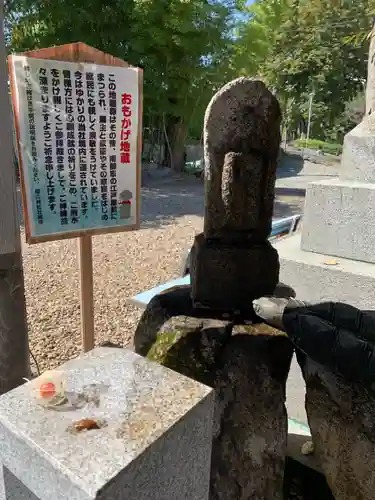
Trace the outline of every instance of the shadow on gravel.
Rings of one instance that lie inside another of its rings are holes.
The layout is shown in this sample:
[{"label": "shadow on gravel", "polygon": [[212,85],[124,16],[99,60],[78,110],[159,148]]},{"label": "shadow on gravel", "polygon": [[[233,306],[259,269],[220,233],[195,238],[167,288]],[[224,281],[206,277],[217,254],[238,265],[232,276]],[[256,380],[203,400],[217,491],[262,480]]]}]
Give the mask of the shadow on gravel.
[{"label": "shadow on gravel", "polygon": [[277,170],[277,178],[282,178],[293,177],[297,175],[302,170],[304,165],[304,161],[301,155],[297,154],[293,154],[282,152],[279,160],[279,164]]},{"label": "shadow on gravel", "polygon": [[[176,177],[172,176],[152,182],[148,182],[147,185],[141,188],[141,228],[156,228],[171,224],[177,219],[184,216],[194,216],[203,217],[204,211],[204,185],[202,181],[193,177],[187,176],[178,176]],[[304,190],[300,189],[277,188],[274,212],[274,218],[285,217],[299,212],[299,204],[297,197],[304,197]],[[17,196],[20,226],[24,228],[24,223],[20,191],[18,187]],[[280,201],[277,197],[289,198],[290,199]],[[289,175],[294,175],[295,169],[294,166]]]},{"label": "shadow on gravel", "polygon": [[[177,218],[185,216],[194,216],[203,217],[204,211],[204,186],[202,181],[188,177],[178,179],[173,179],[145,187],[142,188],[141,211],[141,228],[156,228],[173,223]],[[305,191],[300,189],[277,188],[274,208],[274,218],[286,217],[291,215],[300,213],[302,208]]]},{"label": "shadow on gravel", "polygon": [[202,182],[193,182],[188,178],[183,182],[167,182],[161,185],[159,184],[142,188],[141,197],[141,228],[154,228],[170,224],[177,218],[188,215],[203,216],[204,206],[204,187]]}]

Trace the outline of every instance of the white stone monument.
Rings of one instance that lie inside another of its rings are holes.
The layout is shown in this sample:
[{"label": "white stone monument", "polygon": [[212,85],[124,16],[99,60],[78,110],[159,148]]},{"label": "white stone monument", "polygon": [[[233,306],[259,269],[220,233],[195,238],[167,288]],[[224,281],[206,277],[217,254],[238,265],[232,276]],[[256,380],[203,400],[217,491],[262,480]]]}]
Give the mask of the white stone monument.
[{"label": "white stone monument", "polygon": [[303,221],[301,234],[280,241],[275,245],[279,253],[281,264],[280,280],[294,288],[299,298],[311,301],[343,301],[360,308],[375,309],[375,38],[372,36],[370,45],[366,99],[366,114],[361,123],[345,136],[339,179],[335,178],[311,183],[307,188]]},{"label": "white stone monument", "polygon": [[[0,483],[0,500],[95,500],[207,500],[209,491],[214,395],[212,389],[124,349],[100,348],[67,363],[60,368],[66,378],[68,403],[49,409],[39,405],[29,383],[17,388],[0,397],[0,459],[3,473]],[[92,419],[100,428],[78,431],[82,426],[82,419]]]}]

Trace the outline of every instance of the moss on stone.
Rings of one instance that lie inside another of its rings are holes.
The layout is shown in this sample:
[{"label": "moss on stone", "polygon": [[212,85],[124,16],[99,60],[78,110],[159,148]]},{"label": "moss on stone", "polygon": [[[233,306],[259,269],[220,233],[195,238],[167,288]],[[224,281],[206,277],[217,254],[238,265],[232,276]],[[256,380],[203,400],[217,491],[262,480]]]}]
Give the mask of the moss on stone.
[{"label": "moss on stone", "polygon": [[[202,326],[198,324],[187,326],[183,323],[179,326],[178,321],[174,322],[163,327],[163,330],[158,333],[156,339],[147,353],[147,358],[182,374],[201,382],[209,385],[216,370],[216,361],[220,351],[228,341],[228,335],[225,330],[220,328],[208,337],[207,332],[202,332]],[[265,324],[254,324],[250,325],[242,324],[240,325],[235,325],[233,329],[233,334],[246,334],[254,336],[285,336],[285,333]]]},{"label": "moss on stone", "polygon": [[217,343],[213,341],[212,345],[204,345],[202,341],[202,331],[198,328],[191,329],[182,327],[178,330],[165,331],[158,334],[154,343],[147,354],[147,358],[191,378],[209,385],[212,377],[213,363],[216,357],[215,351],[217,348]]},{"label": "moss on stone", "polygon": [[286,336],[286,333],[264,323],[258,324],[246,325],[241,325],[235,328],[242,332],[242,333],[246,333],[250,335],[258,335],[281,336]]},{"label": "moss on stone", "polygon": [[160,362],[158,363],[163,364],[170,348],[175,344],[178,339],[181,335],[181,333],[176,331],[174,332],[163,332],[158,334],[156,339],[154,343],[147,354],[147,358],[150,360]]}]

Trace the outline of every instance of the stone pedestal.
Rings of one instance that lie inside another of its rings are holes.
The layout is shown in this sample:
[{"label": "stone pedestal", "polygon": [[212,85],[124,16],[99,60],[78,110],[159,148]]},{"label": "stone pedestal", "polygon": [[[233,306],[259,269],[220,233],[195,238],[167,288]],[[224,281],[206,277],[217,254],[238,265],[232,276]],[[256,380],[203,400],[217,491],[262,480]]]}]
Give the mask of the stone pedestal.
[{"label": "stone pedestal", "polygon": [[[185,499],[204,500],[208,498],[212,436],[212,424],[214,397],[211,389],[124,349],[99,348],[61,367],[67,378],[67,388],[70,394],[88,394],[90,383],[100,388],[97,404],[89,403],[79,409],[52,410],[38,406],[30,393],[30,384],[26,384],[0,397],[0,460],[3,466],[3,480],[0,487],[0,500],[88,500],[92,499],[111,500],[156,500]],[[71,425],[83,418],[90,418],[107,424],[99,429],[71,433]]]},{"label": "stone pedestal", "polygon": [[[281,500],[283,496],[283,480],[287,439],[287,417],[285,407],[285,386],[292,355],[292,346],[284,334],[265,325],[235,324],[231,321],[201,317],[203,310],[181,305],[189,303],[189,289],[174,289],[154,297],[141,318],[134,336],[135,350],[146,357],[214,388],[216,392],[211,472],[210,500],[246,500],[252,498],[263,500]],[[190,309],[189,316],[182,315],[181,311]]]},{"label": "stone pedestal", "polygon": [[[345,137],[339,178],[311,183],[307,188],[305,206],[301,234],[275,242],[274,246],[278,250],[280,258],[280,279],[295,289],[298,298],[312,302],[328,300],[346,302],[359,308],[375,309],[375,187],[375,113],[365,117],[362,122]],[[329,264],[336,261],[336,265]]]},{"label": "stone pedestal", "polygon": [[314,252],[371,263],[375,263],[375,114],[365,117],[362,123],[358,126],[345,137],[340,174],[340,178],[327,181],[314,182],[307,188],[303,224],[301,249],[310,252]]},{"label": "stone pedestal", "polygon": [[301,233],[274,242],[274,246],[278,250],[280,262],[280,279],[292,287],[296,293],[296,297],[309,302],[336,301],[344,302],[363,309],[375,309],[375,264],[341,258],[337,258],[337,265],[329,264],[336,259],[329,255],[301,250]]},{"label": "stone pedestal", "polygon": [[305,214],[303,222],[302,244],[301,248],[306,251],[372,263],[375,263],[375,184],[355,181],[347,181],[339,179],[316,182],[309,185],[306,195]]},{"label": "stone pedestal", "polygon": [[252,300],[264,295],[272,295],[278,283],[279,267],[278,254],[268,241],[259,244],[245,243],[234,245],[216,240],[208,240],[201,234],[195,237],[190,257],[192,294],[194,307],[204,307],[226,312],[238,311],[242,313],[252,314]]}]

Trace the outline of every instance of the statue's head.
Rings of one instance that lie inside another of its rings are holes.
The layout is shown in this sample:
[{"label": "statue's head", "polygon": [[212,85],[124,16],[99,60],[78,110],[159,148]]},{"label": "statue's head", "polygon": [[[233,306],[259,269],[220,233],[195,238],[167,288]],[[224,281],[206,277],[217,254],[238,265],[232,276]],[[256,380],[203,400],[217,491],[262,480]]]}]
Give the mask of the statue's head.
[{"label": "statue's head", "polygon": [[207,147],[219,153],[231,151],[241,153],[256,151],[277,156],[280,142],[281,109],[278,102],[274,95],[267,89],[263,82],[246,78],[238,78],[221,88],[212,99],[207,109],[205,117],[205,141]]}]

